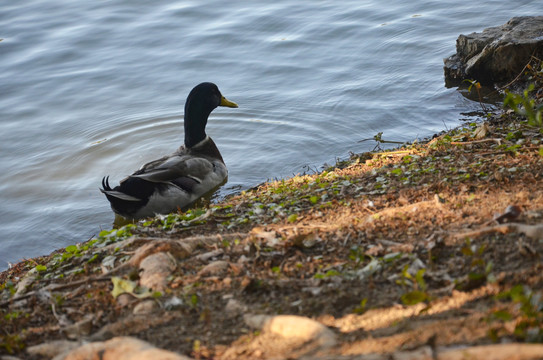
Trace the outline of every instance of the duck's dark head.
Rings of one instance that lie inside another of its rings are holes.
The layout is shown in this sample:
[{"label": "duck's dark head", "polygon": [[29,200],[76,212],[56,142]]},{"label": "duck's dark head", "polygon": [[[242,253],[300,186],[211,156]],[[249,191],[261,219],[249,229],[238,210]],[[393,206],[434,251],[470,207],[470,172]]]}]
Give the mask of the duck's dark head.
[{"label": "duck's dark head", "polygon": [[185,145],[188,149],[206,138],[205,129],[209,115],[217,106],[223,106],[237,108],[237,104],[226,99],[221,93],[216,85],[207,81],[198,85],[192,89],[187,98],[185,105],[184,128],[185,126]]}]

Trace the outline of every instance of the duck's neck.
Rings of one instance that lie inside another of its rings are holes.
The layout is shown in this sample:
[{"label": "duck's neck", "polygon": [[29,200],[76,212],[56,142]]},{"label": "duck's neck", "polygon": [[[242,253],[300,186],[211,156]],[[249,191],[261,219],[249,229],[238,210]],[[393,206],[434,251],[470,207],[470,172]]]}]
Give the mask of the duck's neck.
[{"label": "duck's neck", "polygon": [[207,122],[208,117],[211,111],[206,110],[204,107],[197,106],[200,104],[190,104],[193,106],[188,106],[189,104],[186,104],[185,109],[184,124],[185,140],[184,140],[186,148],[191,148],[205,139],[207,135],[206,134],[205,129]]}]

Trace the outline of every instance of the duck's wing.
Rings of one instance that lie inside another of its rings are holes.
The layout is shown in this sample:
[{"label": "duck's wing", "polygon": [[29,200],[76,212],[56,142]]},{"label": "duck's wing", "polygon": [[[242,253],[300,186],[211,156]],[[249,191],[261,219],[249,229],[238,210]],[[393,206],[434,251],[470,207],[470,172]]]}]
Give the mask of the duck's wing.
[{"label": "duck's wing", "polygon": [[189,155],[183,155],[175,154],[147,164],[130,176],[139,178],[150,182],[159,183],[172,183],[183,188],[190,188],[196,183],[201,183],[214,169],[214,164],[208,159],[204,157],[196,157]]}]

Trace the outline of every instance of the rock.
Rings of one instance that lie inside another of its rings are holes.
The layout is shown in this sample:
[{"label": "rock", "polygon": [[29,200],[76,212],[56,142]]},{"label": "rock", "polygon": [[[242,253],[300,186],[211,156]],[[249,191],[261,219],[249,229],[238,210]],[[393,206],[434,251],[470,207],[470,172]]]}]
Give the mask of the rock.
[{"label": "rock", "polygon": [[213,262],[212,262],[207,265],[201,269],[198,273],[199,276],[215,276],[226,275],[230,267],[228,262],[223,260],[218,260]]},{"label": "rock", "polygon": [[296,339],[302,343],[305,343],[311,341],[317,341],[321,346],[330,347],[336,344],[334,333],[325,326],[314,320],[305,317],[290,315],[281,315],[273,317],[264,324],[263,331],[278,335],[287,338]]},{"label": "rock", "polygon": [[109,272],[115,268],[115,262],[117,259],[117,257],[113,255],[108,255],[102,260],[101,265],[101,269],[103,274],[105,274]]},{"label": "rock", "polygon": [[158,252],[144,258],[140,263],[140,270],[142,271],[140,275],[140,285],[154,290],[164,292],[168,286],[168,282],[167,278],[177,267],[176,261],[170,253]]},{"label": "rock", "polygon": [[1,355],[0,358],[0,360],[22,360],[19,358],[14,356],[6,355]]},{"label": "rock", "polygon": [[465,79],[476,80],[485,85],[491,85],[495,83],[504,83],[513,80],[530,60],[532,55],[541,58],[543,54],[543,16],[526,16],[522,17],[514,17],[502,26],[488,28],[479,33],[474,33],[467,35],[460,35],[456,42],[457,53],[444,60],[445,81],[447,86],[455,86]]},{"label": "rock", "polygon": [[184,304],[183,300],[178,297],[174,296],[164,301],[164,308],[167,310],[172,310],[178,308],[179,308]]},{"label": "rock", "polygon": [[134,315],[142,315],[149,314],[155,311],[158,307],[156,301],[152,300],[146,300],[139,303],[134,307],[133,312]]},{"label": "rock", "polygon": [[123,293],[116,297],[117,304],[121,307],[125,307],[130,305],[134,302],[136,301],[133,296],[127,293]]},{"label": "rock", "polygon": [[303,356],[307,356],[311,357],[322,353],[336,345],[336,339],[334,333],[325,326],[316,321],[305,317],[290,315],[269,316],[265,315],[245,315],[244,320],[248,326],[259,329],[261,329],[261,334],[249,343],[244,343],[235,345],[226,351],[223,356],[224,359],[235,359],[242,353],[250,358],[260,357],[265,358],[298,358]]},{"label": "rock", "polygon": [[82,344],[76,341],[61,340],[57,340],[32,346],[28,347],[26,350],[27,354],[31,355],[31,356],[49,359],[54,357],[60,354],[66,353],[76,348]]},{"label": "rock", "polygon": [[234,317],[247,311],[247,306],[238,301],[238,300],[232,298],[230,299],[229,299],[224,309],[227,314],[233,317]]},{"label": "rock", "polygon": [[25,294],[27,290],[34,282],[38,277],[39,276],[37,271],[36,268],[32,268],[34,269],[29,270],[21,280],[17,283],[16,290],[14,297],[16,298]]},{"label": "rock", "polygon": [[151,328],[157,327],[172,320],[177,315],[167,312],[161,312],[150,316],[149,314],[139,315],[135,315],[131,314],[114,322],[109,322],[100,329],[92,334],[87,339],[93,341],[103,341],[116,336],[124,336],[130,334],[137,334],[145,331]]},{"label": "rock", "polygon": [[201,261],[207,261],[211,259],[219,256],[224,254],[224,250],[222,249],[217,249],[203,254],[197,255],[195,258]]},{"label": "rock", "polygon": [[543,345],[539,344],[515,343],[505,344],[485,345],[439,351],[437,358],[441,360],[453,360],[476,359],[485,359],[504,360],[508,359],[527,360],[534,360],[543,358]]},{"label": "rock", "polygon": [[83,360],[102,359],[106,360],[110,359],[121,360],[190,360],[187,357],[168,351],[156,348],[146,342],[130,337],[116,337],[112,339],[104,342],[94,342],[83,345],[61,357],[55,358],[55,360]]},{"label": "rock", "polygon": [[90,334],[92,329],[92,323],[94,318],[94,314],[87,314],[84,318],[79,321],[75,323],[62,328],[61,330],[64,335],[69,339],[74,340]]},{"label": "rock", "polygon": [[163,253],[167,252],[177,259],[184,259],[190,256],[198,244],[197,242],[169,241],[171,240],[158,240],[156,241],[152,241],[138,248],[132,257],[129,261],[129,264],[133,266],[140,266],[140,262],[147,257],[153,254],[163,252]]}]

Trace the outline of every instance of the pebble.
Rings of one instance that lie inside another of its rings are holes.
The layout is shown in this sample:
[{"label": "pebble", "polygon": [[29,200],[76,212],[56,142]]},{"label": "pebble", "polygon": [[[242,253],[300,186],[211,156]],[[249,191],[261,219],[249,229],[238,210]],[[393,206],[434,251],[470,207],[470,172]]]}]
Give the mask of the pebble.
[{"label": "pebble", "polygon": [[157,303],[153,300],[146,300],[139,303],[134,307],[133,312],[134,315],[138,315],[149,314],[156,310],[158,307]]},{"label": "pebble", "polygon": [[230,315],[235,316],[239,314],[243,313],[247,311],[247,306],[243,304],[237,300],[232,298],[230,298],[227,303],[225,307],[225,311]]},{"label": "pebble", "polygon": [[145,257],[141,262],[139,266],[141,271],[140,278],[140,285],[154,290],[164,292],[168,286],[167,277],[175,270],[177,265],[175,259],[170,254],[163,252],[159,252]]},{"label": "pebble", "polygon": [[295,339],[301,344],[309,342],[318,342],[320,348],[328,348],[336,344],[335,335],[327,327],[316,321],[306,317],[291,315],[280,315],[276,316],[258,315],[245,315],[244,320],[248,326],[255,328],[260,329],[264,332],[270,333],[284,338]]},{"label": "pebble", "polygon": [[198,273],[199,276],[217,276],[226,274],[226,273],[229,268],[229,263],[226,261],[222,260],[218,260],[210,263],[201,269]]},{"label": "pebble", "polygon": [[190,360],[189,358],[166,350],[156,348],[147,342],[131,337],[116,337],[104,342],[94,342],[83,345],[69,352],[67,355],[55,360],[72,360],[95,359],[112,359],[135,360]]}]

